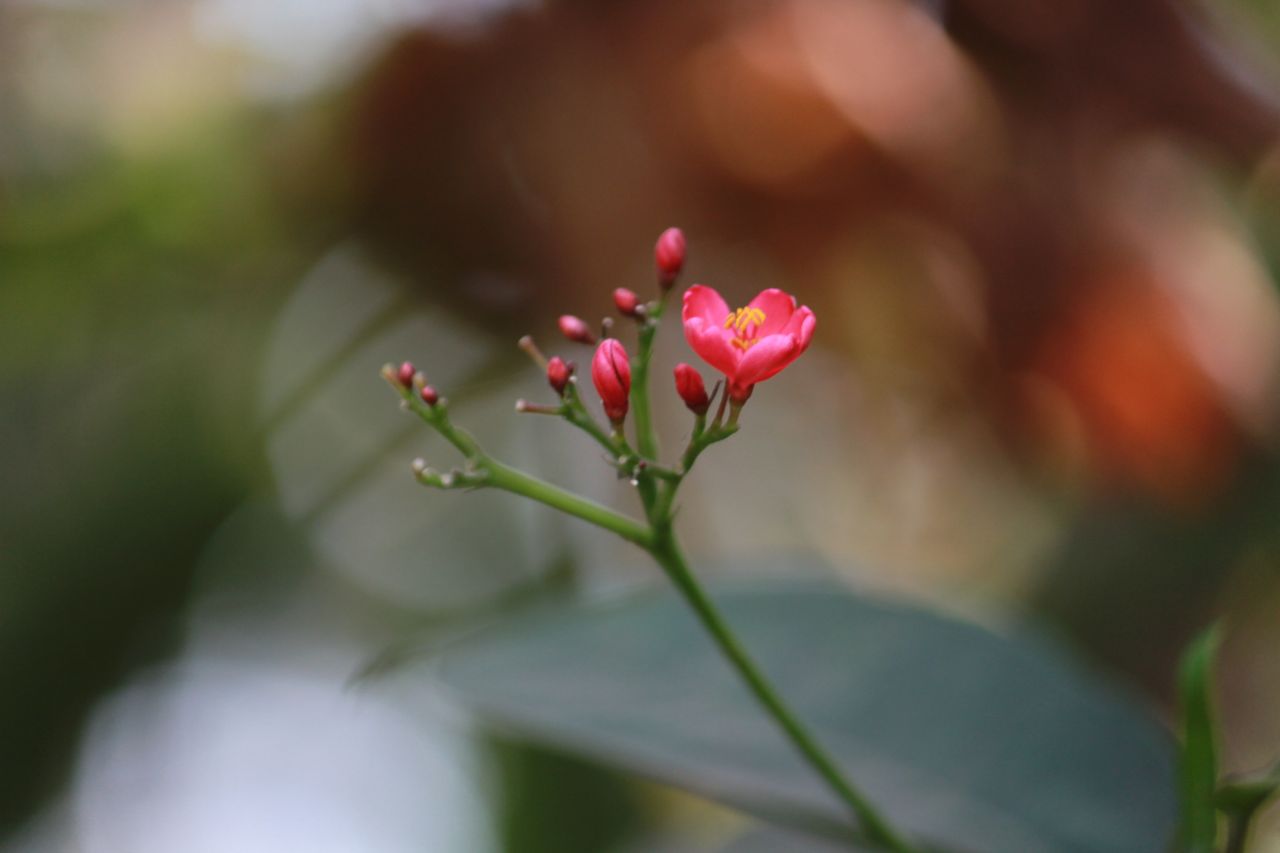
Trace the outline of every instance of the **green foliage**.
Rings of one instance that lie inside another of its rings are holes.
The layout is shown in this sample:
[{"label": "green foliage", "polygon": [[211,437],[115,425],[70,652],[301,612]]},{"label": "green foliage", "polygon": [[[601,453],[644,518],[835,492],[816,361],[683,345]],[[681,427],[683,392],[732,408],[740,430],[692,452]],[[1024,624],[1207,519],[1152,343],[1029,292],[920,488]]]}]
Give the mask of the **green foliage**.
[{"label": "green foliage", "polygon": [[[715,598],[751,653],[872,802],[896,825],[937,848],[993,853],[1163,853],[1176,821],[1173,748],[1160,726],[1036,640],[1008,638],[907,605],[870,601],[831,581],[743,582],[718,588]],[[661,592],[513,620],[494,632],[459,645],[439,660],[435,673],[483,716],[517,734],[688,789],[773,820],[835,838],[850,838],[847,813],[766,719],[675,595]]]},{"label": "green foliage", "polygon": [[1180,849],[1186,853],[1214,853],[1217,837],[1217,812],[1214,799],[1217,786],[1217,751],[1212,698],[1212,665],[1219,642],[1219,633],[1216,627],[1208,630],[1193,641],[1184,656],[1180,670],[1180,690],[1183,733],[1183,742],[1179,765],[1179,777],[1181,802]]},{"label": "green foliage", "polygon": [[502,784],[500,823],[504,849],[521,853],[597,853],[618,848],[641,825],[641,811],[632,790],[617,774],[570,756],[517,742],[500,741],[493,745]]},{"label": "green foliage", "polygon": [[1280,764],[1261,778],[1235,781],[1221,785],[1215,798],[1216,807],[1226,816],[1229,830],[1226,853],[1242,853],[1245,849],[1252,820],[1257,814],[1280,790]]}]

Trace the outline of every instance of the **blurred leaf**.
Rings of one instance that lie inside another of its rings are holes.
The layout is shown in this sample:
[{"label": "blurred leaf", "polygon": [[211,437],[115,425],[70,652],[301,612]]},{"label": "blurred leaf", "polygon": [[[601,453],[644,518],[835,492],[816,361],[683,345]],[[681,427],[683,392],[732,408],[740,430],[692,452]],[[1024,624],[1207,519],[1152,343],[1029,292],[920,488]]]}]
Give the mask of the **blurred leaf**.
[{"label": "blurred leaf", "polygon": [[1217,835],[1217,814],[1215,804],[1217,785],[1217,756],[1211,694],[1211,668],[1219,642],[1219,632],[1214,626],[1193,640],[1184,656],[1180,670],[1180,689],[1184,739],[1180,758],[1179,777],[1181,800],[1181,821],[1179,834],[1181,849],[1189,853],[1214,853]]},{"label": "blurred leaf", "polygon": [[1219,809],[1229,815],[1253,812],[1260,808],[1280,790],[1280,767],[1268,776],[1260,780],[1238,781],[1223,785],[1219,790],[1215,800]]},{"label": "blurred leaf", "polygon": [[873,850],[862,846],[851,847],[847,842],[837,842],[775,829],[763,829],[748,833],[736,839],[721,851],[721,853],[778,853],[782,851],[789,853],[846,853]]},{"label": "blurred leaf", "polygon": [[[899,825],[928,842],[986,853],[1158,853],[1171,837],[1175,819],[1173,746],[1159,726],[1035,640],[1016,641],[903,604],[869,601],[828,580],[741,582],[716,588],[716,598],[750,650],[865,792]],[[434,671],[483,716],[533,740],[544,741],[817,833],[848,838],[848,815],[760,712],[677,598],[661,591],[618,601],[526,617],[445,653]]]},{"label": "blurred leaf", "polygon": [[640,803],[625,779],[597,765],[561,753],[503,740],[492,744],[501,783],[499,822],[503,839],[503,849],[520,853],[593,853],[616,849],[632,835],[641,824]]},{"label": "blurred leaf", "polygon": [[1266,776],[1256,779],[1241,779],[1220,786],[1215,799],[1216,807],[1227,816],[1229,829],[1226,853],[1238,853],[1245,850],[1252,821],[1258,812],[1280,789],[1280,765],[1276,765]]}]

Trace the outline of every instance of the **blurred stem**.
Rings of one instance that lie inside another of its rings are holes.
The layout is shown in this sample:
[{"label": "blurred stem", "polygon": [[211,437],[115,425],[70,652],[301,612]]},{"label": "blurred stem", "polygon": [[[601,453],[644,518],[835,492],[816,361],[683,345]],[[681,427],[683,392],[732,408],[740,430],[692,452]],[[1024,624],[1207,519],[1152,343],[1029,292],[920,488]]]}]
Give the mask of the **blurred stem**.
[{"label": "blurred stem", "polygon": [[656,460],[659,452],[659,445],[653,424],[648,389],[648,377],[653,345],[666,299],[666,293],[660,300],[650,304],[644,321],[639,325],[638,338],[638,352],[632,364],[633,380],[631,394],[632,409],[635,416],[637,445],[640,455],[649,460]]},{"label": "blurred stem", "polygon": [[1215,797],[1215,803],[1218,809],[1226,815],[1228,829],[1225,853],[1242,853],[1246,850],[1252,821],[1261,810],[1265,808],[1280,788],[1280,764],[1261,778],[1226,783],[1219,789]]},{"label": "blurred stem", "polygon": [[786,703],[745,649],[689,568],[668,521],[666,525],[656,526],[650,552],[667,574],[713,639],[724,656],[737,672],[764,710],[829,787],[851,810],[870,842],[895,853],[913,853],[916,849],[893,829],[865,797],[846,779],[836,763]]},{"label": "blurred stem", "polygon": [[1180,811],[1179,848],[1184,853],[1212,853],[1218,846],[1218,810],[1215,801],[1218,784],[1217,736],[1212,696],[1212,669],[1219,642],[1219,630],[1212,626],[1193,640],[1183,657],[1179,672],[1180,706],[1182,721],[1182,745],[1179,756]]},{"label": "blurred stem", "polygon": [[1251,820],[1254,815],[1251,813],[1234,816],[1228,823],[1228,837],[1224,853],[1245,853]]}]

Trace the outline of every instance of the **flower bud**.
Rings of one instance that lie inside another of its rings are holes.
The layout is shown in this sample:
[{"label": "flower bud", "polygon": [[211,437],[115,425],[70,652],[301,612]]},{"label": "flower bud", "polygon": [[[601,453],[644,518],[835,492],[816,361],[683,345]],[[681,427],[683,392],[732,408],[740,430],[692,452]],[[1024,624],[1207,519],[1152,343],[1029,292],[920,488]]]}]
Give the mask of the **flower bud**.
[{"label": "flower bud", "polygon": [[614,290],[613,295],[615,305],[620,313],[625,316],[635,316],[639,300],[636,294],[629,289],[620,287]]},{"label": "flower bud", "polygon": [[687,363],[679,363],[674,370],[675,382],[677,392],[688,408],[697,415],[705,415],[709,407],[709,399],[703,379],[697,371]]},{"label": "flower bud", "polygon": [[397,372],[397,380],[404,388],[412,388],[414,378],[416,371],[414,366],[410,361],[405,361],[400,366]]},{"label": "flower bud", "polygon": [[631,370],[627,354],[622,344],[616,339],[610,338],[601,342],[594,355],[591,369],[592,379],[601,398],[606,416],[616,425],[624,419],[628,411],[631,382]]},{"label": "flower bud", "polygon": [[655,259],[660,281],[664,287],[670,287],[683,268],[686,256],[686,241],[682,231],[677,228],[669,228],[660,235],[655,246]]},{"label": "flower bud", "polygon": [[566,314],[561,316],[558,321],[560,331],[568,340],[579,343],[590,344],[595,343],[595,338],[585,321],[575,316]]},{"label": "flower bud", "polygon": [[548,361],[546,373],[549,384],[559,395],[563,396],[572,372],[571,368],[558,356],[554,356]]},{"label": "flower bud", "polygon": [[431,385],[424,385],[420,392],[421,399],[429,406],[435,406],[439,399],[438,393]]}]

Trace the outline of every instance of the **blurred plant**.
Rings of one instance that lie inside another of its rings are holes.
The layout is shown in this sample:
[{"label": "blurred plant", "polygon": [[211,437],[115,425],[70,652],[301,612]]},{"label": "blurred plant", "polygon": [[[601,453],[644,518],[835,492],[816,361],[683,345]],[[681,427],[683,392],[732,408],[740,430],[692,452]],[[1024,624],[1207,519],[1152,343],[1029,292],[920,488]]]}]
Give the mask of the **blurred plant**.
[{"label": "blurred plant", "polygon": [[[532,499],[611,532],[640,547],[658,563],[770,720],[857,821],[857,843],[900,853],[925,849],[919,835],[932,833],[927,849],[936,849],[937,829],[917,812],[903,823],[895,809],[893,819],[848,779],[840,765],[756,661],[688,565],[675,530],[677,492],[703,451],[739,431],[741,414],[756,385],[780,373],[809,347],[817,323],[813,311],[779,289],[766,289],[744,306],[733,310],[714,289],[697,283],[683,293],[682,325],[689,347],[725,377],[708,393],[699,371],[684,362],[674,368],[675,391],[694,417],[692,433],[677,463],[664,465],[652,417],[648,385],[655,337],[685,258],[685,239],[677,229],[668,229],[655,245],[658,297],[646,303],[626,287],[615,290],[612,299],[620,315],[636,324],[636,353],[633,358],[615,334],[613,318],[603,319],[598,336],[588,322],[571,314],[559,317],[559,330],[569,342],[595,346],[589,371],[608,424],[599,423],[580,396],[575,364],[557,355],[548,358],[528,335],[518,344],[543,372],[560,402],[549,404],[518,400],[517,412],[558,417],[589,435],[605,452],[607,462],[634,487],[643,510],[643,520],[630,517],[512,467],[488,454],[471,434],[452,424],[448,402],[411,362],[384,365],[382,375],[409,409],[463,454],[464,466],[441,472],[417,458],[412,465],[417,481],[440,490],[496,488]],[[1178,770],[1180,809],[1174,849],[1181,853],[1242,853],[1253,817],[1280,786],[1280,771],[1242,782],[1220,783],[1209,677],[1218,634],[1211,630],[1193,643],[1182,665],[1183,741]],[[1076,846],[1057,830],[1041,825],[1041,809],[1054,810],[1032,784],[1029,799],[1020,806],[1053,850],[1108,850],[1125,828],[1123,821]],[[1127,730],[1116,718],[1107,751],[1131,738],[1142,774],[1159,785],[1166,777],[1142,744],[1149,737],[1143,725]],[[1148,822],[1161,809],[1158,789],[1148,804],[1152,810],[1131,820],[1144,844],[1162,844],[1170,824]],[[1008,691],[976,689],[984,716],[1015,702]],[[1063,692],[1029,678],[1017,686],[1031,703]],[[1034,775],[1052,771],[1051,756],[1021,756]],[[1006,667],[991,648],[979,655],[980,666],[1000,673]],[[1016,833],[989,842],[998,851],[1023,842]],[[997,757],[993,764],[1019,788],[1028,786]],[[903,674],[918,660],[906,654],[887,669]],[[1015,748],[1004,731],[996,731],[991,750]],[[968,792],[985,819],[984,792]],[[1111,809],[1107,795],[1093,791],[1075,805],[1092,797]],[[1219,845],[1220,814],[1226,816],[1225,848]],[[958,728],[941,736],[943,741],[964,741]],[[927,803],[929,796],[906,785],[907,794]],[[956,845],[972,844],[953,827]],[[1088,791],[1092,769],[1080,775]],[[941,666],[940,657],[925,655],[932,665]],[[952,721],[940,710],[944,727]],[[897,828],[909,827],[912,840]]]},{"label": "blurred plant", "polygon": [[[1178,836],[1180,853],[1244,853],[1253,818],[1280,790],[1280,765],[1257,777],[1225,780],[1219,780],[1218,755],[1218,736],[1212,691],[1213,666],[1221,638],[1220,630],[1215,625],[1193,640],[1183,657],[1180,680],[1183,739],[1180,766],[1181,822]],[[1220,846],[1220,812],[1227,829],[1225,842]]]},{"label": "blurred plant", "polygon": [[[637,323],[638,352],[633,359],[612,332],[613,320],[606,319],[591,365],[591,376],[609,423],[607,431],[587,409],[579,393],[574,367],[558,357],[546,358],[528,336],[519,343],[546,375],[561,402],[551,405],[517,401],[516,411],[557,416],[591,436],[606,452],[609,463],[636,488],[646,519],[638,521],[511,467],[488,454],[469,433],[452,425],[447,402],[410,363],[384,366],[382,374],[404,403],[464,456],[465,466],[443,473],[416,459],[412,467],[419,482],[439,489],[497,488],[535,500],[612,532],[644,549],[659,563],[766,712],[817,773],[854,814],[871,844],[901,853],[915,849],[844,775],[837,764],[785,701],[746,650],[689,567],[674,529],[677,490],[703,451],[738,432],[740,415],[756,384],[779,373],[808,347],[817,321],[811,310],[776,288],[762,292],[746,306],[733,312],[714,289],[696,284],[683,295],[683,323],[686,338],[697,353],[726,376],[708,396],[700,376],[686,363],[675,368],[676,390],[696,418],[691,437],[676,467],[659,462],[659,444],[651,415],[648,382],[654,339],[685,258],[685,236],[677,229],[667,229],[655,243],[659,298],[640,305],[631,291],[615,291],[614,300],[621,313]],[[586,322],[567,314],[559,319],[560,330],[570,342],[589,344],[595,340]],[[634,414],[634,448],[626,433],[627,414]],[[720,403],[710,424],[706,417],[716,396]]]}]

